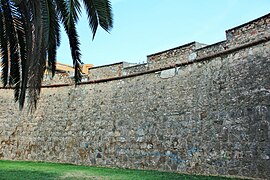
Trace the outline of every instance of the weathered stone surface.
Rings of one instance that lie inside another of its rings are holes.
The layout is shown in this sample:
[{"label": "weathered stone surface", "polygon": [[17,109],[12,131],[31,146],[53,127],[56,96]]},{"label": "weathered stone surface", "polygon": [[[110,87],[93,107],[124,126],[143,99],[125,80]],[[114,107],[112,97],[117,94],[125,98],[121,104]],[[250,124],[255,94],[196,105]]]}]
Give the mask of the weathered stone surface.
[{"label": "weathered stone surface", "polygon": [[164,79],[174,77],[176,75],[177,71],[177,69],[173,68],[174,69],[169,69],[161,71],[160,74],[160,78]]},{"label": "weathered stone surface", "polygon": [[108,78],[118,77],[127,74],[122,70],[127,67],[133,66],[135,65],[134,63],[120,62],[118,63],[116,63],[108,65],[100,66],[89,68],[89,74],[88,76],[89,80],[105,79]]},{"label": "weathered stone surface", "polygon": [[204,46],[197,42],[193,42],[188,44],[175,48],[161,52],[157,53],[147,56],[147,60],[149,65],[149,69],[154,69],[161,68],[167,65],[172,65],[176,63],[184,63],[190,61],[190,57],[189,57],[194,51],[200,47]]},{"label": "weathered stone surface", "polygon": [[148,64],[146,63],[142,63],[144,64],[139,64],[127,67],[126,67],[122,70],[124,71],[123,74],[125,75],[129,75],[137,73],[146,72],[149,68],[148,69]]},{"label": "weathered stone surface", "polygon": [[54,77],[52,79],[52,75],[49,73],[45,74],[43,79],[43,83],[41,84],[46,85],[61,84],[74,84],[74,81],[71,75],[70,77],[68,74],[56,72]]},{"label": "weathered stone surface", "polygon": [[[122,79],[73,87],[43,88],[37,111],[32,114],[28,114],[26,109],[20,112],[13,100],[13,91],[9,89],[0,89],[0,159],[25,160],[64,162],[78,164],[144,169],[154,169],[192,173],[231,175],[265,178],[270,178],[270,77],[270,40],[265,42],[197,62],[188,65],[177,67],[173,76],[162,77],[159,71]],[[210,50],[202,48],[197,51],[205,52]],[[217,51],[221,46],[218,43]]]},{"label": "weathered stone surface", "polygon": [[[181,72],[170,78],[162,79],[154,73],[122,80],[81,86],[77,88],[69,87],[42,89],[42,94],[38,109],[33,115],[29,115],[25,112],[19,112],[13,102],[11,90],[0,90],[1,111],[0,118],[0,159],[34,160],[62,162],[67,162],[80,164],[118,166],[132,168],[145,168],[167,170],[174,170],[186,172],[243,175],[253,177],[265,177],[269,175],[269,171],[266,167],[270,166],[269,156],[270,148],[269,126],[270,94],[270,80],[269,57],[263,57],[265,52],[269,53],[269,42],[252,48],[252,51],[257,52],[254,56],[246,56],[251,49],[239,50],[242,58],[237,60],[230,54],[226,56],[213,59],[202,66],[198,63],[190,65],[192,72],[187,68],[181,68]],[[183,76],[186,72],[190,76]]]},{"label": "weathered stone surface", "polygon": [[237,45],[252,41],[253,41],[259,38],[265,37],[266,35],[269,36],[270,34],[270,21],[269,14],[259,18],[252,21],[239,26],[226,31],[226,35],[227,39],[230,43],[230,47],[237,46]]}]

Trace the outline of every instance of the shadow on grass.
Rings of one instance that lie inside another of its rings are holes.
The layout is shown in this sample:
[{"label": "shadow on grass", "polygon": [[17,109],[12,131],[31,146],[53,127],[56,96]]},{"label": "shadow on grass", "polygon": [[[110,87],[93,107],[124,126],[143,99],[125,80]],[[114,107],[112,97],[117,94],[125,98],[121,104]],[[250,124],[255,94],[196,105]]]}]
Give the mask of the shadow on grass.
[{"label": "shadow on grass", "polygon": [[59,175],[55,173],[44,172],[40,171],[22,170],[11,170],[8,169],[4,170],[0,170],[0,180],[35,180],[45,180],[59,179]]}]

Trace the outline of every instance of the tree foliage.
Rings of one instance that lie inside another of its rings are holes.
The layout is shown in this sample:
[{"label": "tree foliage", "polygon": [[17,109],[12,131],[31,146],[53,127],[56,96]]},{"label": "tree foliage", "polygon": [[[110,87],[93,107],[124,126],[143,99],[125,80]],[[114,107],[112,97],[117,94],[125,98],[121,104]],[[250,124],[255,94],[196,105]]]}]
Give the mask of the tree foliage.
[{"label": "tree foliage", "polygon": [[46,66],[46,61],[48,61],[48,65],[54,76],[55,70],[56,57],[57,49],[60,44],[60,25],[62,24],[68,37],[73,63],[75,70],[75,84],[81,81],[81,60],[79,36],[77,32],[76,25],[79,19],[81,13],[82,5],[84,6],[88,17],[89,25],[92,31],[94,39],[98,26],[109,32],[113,26],[112,11],[110,0],[0,0],[0,44],[2,71],[1,77],[4,87],[9,86],[14,87],[15,101],[18,101],[21,110],[24,106],[27,93],[30,109],[35,109],[40,93],[42,80]]}]

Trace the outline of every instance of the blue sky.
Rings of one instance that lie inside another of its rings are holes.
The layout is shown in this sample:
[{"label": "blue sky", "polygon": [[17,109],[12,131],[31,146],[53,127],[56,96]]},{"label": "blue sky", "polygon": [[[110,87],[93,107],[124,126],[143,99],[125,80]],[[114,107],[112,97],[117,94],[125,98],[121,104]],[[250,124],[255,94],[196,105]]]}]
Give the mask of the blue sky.
[{"label": "blue sky", "polygon": [[[82,62],[93,64],[96,66],[114,63],[124,61],[138,63],[146,62],[147,55],[175,47],[194,41],[196,41],[207,44],[212,44],[220,41],[225,40],[225,30],[229,29],[262,16],[270,12],[270,0],[111,0],[114,17],[114,27],[110,34],[99,28],[94,41],[92,41],[92,35],[88,26],[88,22],[85,14],[83,14],[78,25],[78,30],[80,37],[82,58]],[[68,42],[66,35],[62,32],[61,45],[58,50],[57,61],[71,65],[72,63]]]}]

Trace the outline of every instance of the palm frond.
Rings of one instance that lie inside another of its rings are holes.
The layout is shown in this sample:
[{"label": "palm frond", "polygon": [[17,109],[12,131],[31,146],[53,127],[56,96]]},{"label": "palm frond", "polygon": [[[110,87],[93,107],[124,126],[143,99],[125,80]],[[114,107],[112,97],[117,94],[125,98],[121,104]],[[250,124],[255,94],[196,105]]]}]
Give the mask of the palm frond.
[{"label": "palm frond", "polygon": [[21,27],[21,21],[17,18],[19,17],[19,13],[17,7],[14,6],[13,3],[10,3],[10,7],[11,13],[12,22],[10,22],[12,27],[9,39],[10,45],[10,55],[11,67],[10,71],[11,77],[11,85],[15,87],[14,95],[15,99],[15,101],[18,101],[20,93],[20,89],[21,83],[20,85],[21,79],[21,74],[20,65],[21,59],[19,41],[18,43],[18,38],[17,29],[20,29]]},{"label": "palm frond", "polygon": [[32,15],[30,3],[26,1],[21,1],[18,5],[20,11],[22,24],[22,28],[21,31],[18,31],[18,36],[19,42],[21,49],[21,67],[22,75],[21,90],[19,98],[19,104],[20,110],[22,110],[24,106],[26,93],[28,83],[29,71],[30,62],[32,59],[32,47],[33,43],[32,30],[32,26],[30,21]]},{"label": "palm frond", "polygon": [[71,12],[69,12],[70,10],[70,8],[68,8],[68,4],[63,0],[57,0],[56,2],[59,13],[60,18],[64,27],[69,40],[70,48],[73,61],[73,66],[75,70],[75,82],[76,84],[80,82],[82,77],[81,72],[81,55],[79,45],[80,45],[79,38],[76,28],[76,22]]},{"label": "palm frond", "polygon": [[42,13],[44,30],[46,47],[47,48],[48,60],[48,66],[50,67],[47,69],[52,71],[52,76],[56,75],[55,74],[56,65],[56,50],[57,48],[60,44],[60,29],[59,20],[58,16],[56,12],[56,7],[54,1],[50,0],[45,0],[43,4],[42,5]]},{"label": "palm frond", "polygon": [[73,61],[73,65],[75,70],[75,82],[76,84],[80,82],[81,82],[82,77],[81,70],[81,55],[79,46],[80,44],[79,39],[76,28],[74,23],[72,23],[71,22],[70,27],[68,34],[70,45],[71,52]]},{"label": "palm frond", "polygon": [[76,24],[80,15],[81,15],[81,6],[79,1],[77,0],[67,0],[67,5],[68,15],[67,17],[68,19],[68,24],[71,24],[71,22],[69,22],[70,21],[74,21],[75,23]]},{"label": "palm frond", "polygon": [[112,17],[110,0],[24,0],[0,0],[0,50],[2,63],[2,80],[5,87],[8,83],[15,88],[15,100],[18,100],[20,109],[24,106],[27,92],[29,97],[28,100],[30,106],[30,110],[36,109],[36,103],[39,98],[41,89],[41,85],[46,65],[46,58],[48,58],[48,63],[54,74],[57,48],[60,44],[60,22],[64,27],[69,40],[71,54],[73,61],[73,66],[75,69],[75,79],[76,85],[81,79],[81,58],[79,36],[76,27],[77,22],[81,13],[81,6],[80,2],[83,2],[87,12],[89,25],[93,33],[94,38],[99,25],[106,31],[110,31],[112,27]]},{"label": "palm frond", "polygon": [[2,62],[1,64],[2,68],[2,72],[1,77],[3,84],[4,88],[8,83],[9,70],[9,66],[8,53],[9,55],[8,49],[8,45],[6,32],[6,28],[5,26],[3,13],[2,6],[2,2],[0,2],[1,3],[0,12],[0,42],[1,58]]},{"label": "palm frond", "polygon": [[28,98],[30,110],[32,110],[36,109],[36,105],[37,101],[39,98],[44,71],[46,64],[46,51],[45,38],[42,20],[42,4],[43,4],[45,0],[35,1],[37,0],[30,0],[31,2],[32,7],[33,11],[33,16],[32,14],[33,21],[32,21],[34,28],[33,36],[34,40],[33,47],[33,58],[31,62],[30,63],[29,69],[30,77],[28,81],[29,87],[28,91],[29,95],[29,100]]},{"label": "palm frond", "polygon": [[8,1],[2,0],[1,0],[2,4],[2,9],[4,13],[4,22],[6,29],[6,35],[8,43],[8,52],[10,64],[10,77],[8,81],[10,85],[15,87],[14,96],[15,94],[15,101],[17,101],[19,97],[20,89],[20,79],[19,54],[19,49],[18,45],[17,36],[14,23],[13,13],[16,13],[16,9],[14,9],[13,4]]},{"label": "palm frond", "polygon": [[89,25],[92,31],[93,35],[92,39],[93,38],[94,39],[98,26],[99,24],[105,31],[109,32],[112,29],[113,25],[113,18],[112,9],[110,1],[106,0],[83,0],[83,2],[85,6],[88,17]]}]

